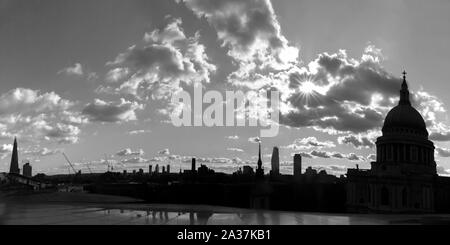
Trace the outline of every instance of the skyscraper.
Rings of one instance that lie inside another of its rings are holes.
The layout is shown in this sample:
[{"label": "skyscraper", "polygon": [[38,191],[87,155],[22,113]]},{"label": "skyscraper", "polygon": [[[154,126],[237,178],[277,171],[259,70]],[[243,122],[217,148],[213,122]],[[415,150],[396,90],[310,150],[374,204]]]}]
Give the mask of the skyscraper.
[{"label": "skyscraper", "polygon": [[170,165],[168,164],[166,169],[168,174],[169,172],[170,174]]},{"label": "skyscraper", "polygon": [[196,170],[196,158],[192,158],[191,170],[193,174]]},{"label": "skyscraper", "polygon": [[302,158],[300,154],[295,154],[294,159],[294,178],[299,178],[301,176],[302,170]]},{"label": "skyscraper", "polygon": [[279,175],[279,151],[278,147],[274,147],[273,150],[271,161],[271,175]]},{"label": "skyscraper", "polygon": [[14,142],[13,150],[12,154],[10,168],[10,173],[13,173],[20,174],[19,164],[18,155],[17,144],[17,140],[15,137]]}]

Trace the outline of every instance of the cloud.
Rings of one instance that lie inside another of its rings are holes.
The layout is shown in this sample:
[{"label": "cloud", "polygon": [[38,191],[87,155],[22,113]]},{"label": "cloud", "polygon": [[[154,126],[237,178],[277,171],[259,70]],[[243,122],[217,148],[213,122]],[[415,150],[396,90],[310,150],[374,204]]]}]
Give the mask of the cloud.
[{"label": "cloud", "polygon": [[[349,58],[344,50],[338,53],[330,55],[326,53],[322,54],[307,66],[285,75],[287,86],[280,87],[285,95],[287,105],[291,107],[291,111],[283,114],[281,120],[283,124],[298,127],[313,127],[318,130],[333,132],[343,132],[360,133],[379,128],[383,125],[384,116],[394,104],[392,99],[398,97],[398,92],[401,82],[400,78],[393,76],[386,72],[378,62],[381,58],[370,56],[366,51],[361,59],[357,60]],[[302,95],[302,85],[307,82],[319,87],[308,95],[313,99],[306,100]]]},{"label": "cloud", "polygon": [[41,149],[37,149],[27,150],[23,152],[24,154],[34,156],[42,157],[54,155],[62,153],[62,150],[58,149],[52,150],[45,147]]},{"label": "cloud", "polygon": [[351,161],[364,161],[364,158],[355,154],[356,153],[350,153],[349,155],[348,153],[347,159]]},{"label": "cloud", "polygon": [[168,149],[164,149],[160,151],[157,153],[160,155],[170,155],[170,150]]},{"label": "cloud", "polygon": [[123,159],[121,162],[125,164],[128,163],[134,164],[139,163],[150,163],[150,160],[140,157],[133,157],[135,158]]},{"label": "cloud", "polygon": [[238,140],[239,138],[240,137],[236,135],[234,136],[227,136],[226,139],[233,140]]},{"label": "cloud", "polygon": [[310,152],[311,155],[316,157],[323,158],[329,158],[331,157],[329,153],[324,151],[318,151],[314,150]]},{"label": "cloud", "polygon": [[450,141],[450,132],[434,132],[429,135],[429,139],[435,141]]},{"label": "cloud", "polygon": [[90,103],[86,105],[84,109],[82,110],[82,114],[87,116],[91,121],[98,122],[124,122],[137,120],[136,113],[137,110],[143,110],[144,106],[135,102],[126,101],[125,99],[121,98],[120,103],[106,102],[99,99],[96,99],[94,103]]},{"label": "cloud", "polygon": [[330,148],[335,147],[335,144],[331,141],[326,141],[320,142],[322,141],[317,140],[317,138],[313,136],[305,138],[297,139],[292,144],[285,146],[281,147],[283,148],[295,150],[304,150],[314,148]]},{"label": "cloud", "polygon": [[[237,70],[228,75],[228,81],[235,85],[254,90],[277,90],[281,92],[281,124],[294,127],[307,127],[332,134],[348,134],[340,137],[340,142],[352,145],[356,148],[372,148],[374,139],[366,134],[380,131],[386,114],[396,103],[401,82],[401,78],[386,71],[382,64],[385,59],[382,50],[369,43],[359,58],[349,57],[344,49],[333,54],[322,53],[314,60],[304,65],[298,61],[298,49],[289,45],[287,39],[282,35],[281,28],[270,1],[266,0],[237,1],[233,0],[215,1],[193,0],[178,0],[183,3],[200,18],[204,18],[216,30],[218,38],[222,45],[228,49],[228,54],[238,66]],[[422,114],[432,131],[436,131],[436,114],[444,112],[443,103],[436,97],[420,89],[411,95],[413,103]],[[293,54],[288,57],[283,54]],[[437,134],[432,134],[432,139]]]},{"label": "cloud", "polygon": [[134,135],[147,134],[153,132],[150,130],[131,130],[133,131],[128,131],[129,136],[130,135]]},{"label": "cloud", "polygon": [[44,140],[62,143],[77,143],[81,131],[80,126],[86,123],[85,119],[75,108],[75,103],[62,98],[54,92],[42,93],[40,91],[23,88],[17,88],[0,95],[0,136],[6,138],[11,138],[15,136],[22,140],[37,142]]},{"label": "cloud", "polygon": [[436,147],[435,150],[440,157],[450,157],[450,149],[438,147]]},{"label": "cloud", "polygon": [[339,144],[350,144],[359,149],[360,148],[371,148],[375,146],[372,139],[370,139],[367,137],[359,135],[346,135],[348,136],[344,136],[338,137],[338,140]]},{"label": "cloud", "polygon": [[130,148],[126,148],[126,149],[120,151],[115,154],[115,155],[120,157],[137,156],[141,156],[145,154],[143,150],[141,149],[140,149],[136,151],[132,151]]},{"label": "cloud", "polygon": [[375,154],[371,154],[367,156],[367,159],[372,161],[376,161],[376,155]]},{"label": "cloud", "polygon": [[120,67],[116,68],[109,70],[105,77],[106,81],[112,83],[117,82],[127,77],[129,73],[130,72],[128,68],[125,68]]},{"label": "cloud", "polygon": [[243,152],[245,151],[239,148],[227,148],[227,151],[239,152]]},{"label": "cloud", "polygon": [[42,113],[49,111],[56,110],[67,110],[74,104],[67,100],[62,99],[60,96],[53,92],[47,93],[40,93],[40,91],[23,88],[17,88],[12,90],[11,90],[4,94],[0,95],[0,115],[3,116],[10,114],[17,113],[29,113],[33,112]]},{"label": "cloud", "polygon": [[59,71],[58,70],[58,74],[74,75],[77,76],[83,76],[84,74],[83,66],[79,63],[76,63],[72,66],[71,66],[64,68]]},{"label": "cloud", "polygon": [[[119,54],[114,61],[108,62],[108,66],[115,67],[108,74],[108,80],[118,82],[119,86],[114,89],[108,88],[103,86],[99,91],[106,91],[124,94],[130,94],[142,99],[150,98],[161,99],[168,99],[172,93],[181,90],[180,83],[183,82],[190,84],[195,83],[210,82],[210,74],[216,71],[216,66],[210,63],[209,59],[205,51],[205,46],[199,43],[200,35],[198,32],[192,37],[186,37],[181,26],[182,22],[181,19],[169,18],[169,22],[164,28],[155,30],[145,34],[143,45],[134,45],[130,47],[124,52]],[[127,76],[127,80],[119,81]]]},{"label": "cloud", "polygon": [[44,137],[45,140],[55,140],[59,143],[64,144],[73,144],[78,142],[79,138],[80,131],[81,131],[79,127],[69,124],[57,123],[53,125],[48,124],[45,120],[38,120],[31,124],[36,129],[37,133]]},{"label": "cloud", "polygon": [[0,159],[4,159],[5,158],[10,154],[12,153],[13,145],[11,144],[2,144],[4,145],[0,145]]},{"label": "cloud", "polygon": [[2,144],[4,145],[0,145],[0,154],[2,154],[11,153],[13,148],[13,145],[11,144]]},{"label": "cloud", "polygon": [[437,173],[442,176],[449,176],[450,174],[450,169],[446,169],[442,166],[438,165],[437,168]]},{"label": "cloud", "polygon": [[341,175],[345,175],[347,172],[348,167],[340,165],[313,165],[312,168],[317,170],[318,171],[324,170],[329,174],[340,176]]},{"label": "cloud", "polygon": [[352,161],[365,161],[365,158],[354,153],[345,154],[337,152],[332,152],[320,150],[313,150],[309,152],[301,152],[297,154],[299,154],[303,157],[310,158],[317,158],[332,159],[330,158],[339,159],[346,159]]},{"label": "cloud", "polygon": [[[285,72],[280,72],[272,76],[269,85],[272,89],[276,89],[281,92],[282,107],[280,120],[281,124],[296,127],[309,127],[319,131],[331,134],[348,134],[339,138],[338,142],[352,145],[358,148],[370,148],[374,146],[374,141],[382,126],[387,112],[393,107],[397,105],[399,90],[402,80],[399,76],[392,75],[384,69],[381,63],[384,59],[380,50],[369,44],[360,59],[350,58],[343,49],[334,54],[322,53],[313,61],[304,66],[295,68]],[[445,110],[441,101],[436,97],[420,89],[416,91],[412,91],[411,100],[413,104],[422,114],[432,132],[443,132],[444,125],[439,123],[437,115],[442,115]]]},{"label": "cloud", "polygon": [[300,154],[302,157],[309,158],[313,158],[313,156],[309,153],[303,152],[301,152],[296,154]]},{"label": "cloud", "polygon": [[270,0],[256,0],[242,1],[230,0],[216,1],[194,0],[185,0],[184,2],[199,18],[204,17],[214,27],[223,46],[228,47],[230,56],[241,63],[242,68],[250,63],[254,64],[256,59],[266,65],[277,67],[296,60],[298,56],[298,49],[288,45],[288,41],[281,33],[281,28],[274,11]]},{"label": "cloud", "polygon": [[249,142],[254,143],[260,143],[261,141],[262,140],[258,137],[250,137],[248,140]]}]

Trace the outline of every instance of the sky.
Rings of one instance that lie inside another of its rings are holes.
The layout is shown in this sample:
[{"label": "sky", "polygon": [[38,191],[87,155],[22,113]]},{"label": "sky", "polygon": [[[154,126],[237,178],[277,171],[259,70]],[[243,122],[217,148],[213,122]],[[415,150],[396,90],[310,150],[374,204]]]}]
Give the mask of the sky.
[{"label": "sky", "polygon": [[106,161],[113,163],[116,171],[147,168],[149,164],[171,164],[171,172],[189,168],[191,157],[197,157],[201,163],[218,171],[230,173],[245,165],[256,165],[257,145],[261,127],[174,127],[170,117],[187,106],[170,100],[174,94],[185,91],[192,95],[195,84],[201,84],[205,91],[218,91],[223,94],[227,91],[278,91],[280,95],[280,128],[277,137],[261,138],[265,170],[270,170],[270,155],[274,146],[280,147],[281,169],[282,173],[292,173],[292,154],[303,154],[303,168],[311,166],[339,175],[358,164],[362,168],[369,168],[375,152],[374,143],[380,132],[385,115],[398,101],[402,72],[406,70],[413,103],[425,119],[431,140],[435,143],[438,174],[450,175],[450,124],[447,114],[450,99],[447,95],[450,48],[450,2],[445,0],[422,1],[383,0],[379,1],[343,0],[338,1],[258,0],[241,1],[233,0],[214,1],[198,0],[96,0],[34,0],[0,0],[0,171],[8,171],[14,137],[18,137],[20,162],[30,161],[34,171],[50,174],[66,173],[70,170],[61,153],[66,154],[79,170],[106,171]]}]

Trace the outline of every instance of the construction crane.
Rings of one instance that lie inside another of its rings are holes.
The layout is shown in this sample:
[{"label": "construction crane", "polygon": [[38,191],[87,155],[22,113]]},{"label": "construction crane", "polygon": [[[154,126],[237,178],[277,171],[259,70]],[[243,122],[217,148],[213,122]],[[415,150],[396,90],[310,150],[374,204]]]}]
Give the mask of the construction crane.
[{"label": "construction crane", "polygon": [[106,153],[105,155],[105,162],[107,166],[107,170],[109,173],[110,169],[112,172],[114,169],[111,162],[111,165],[108,160]]},{"label": "construction crane", "polygon": [[93,173],[89,165],[90,165],[89,161],[87,164],[86,162],[86,165],[91,175]]},{"label": "construction crane", "polygon": [[74,167],[73,165],[68,158],[65,153],[62,153],[62,154],[70,166],[74,173],[75,175],[77,172]]}]

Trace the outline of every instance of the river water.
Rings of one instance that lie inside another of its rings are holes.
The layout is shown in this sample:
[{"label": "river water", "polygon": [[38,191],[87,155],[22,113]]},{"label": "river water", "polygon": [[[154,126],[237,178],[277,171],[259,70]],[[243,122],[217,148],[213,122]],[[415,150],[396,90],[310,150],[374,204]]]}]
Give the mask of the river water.
[{"label": "river water", "polygon": [[181,205],[117,204],[110,207],[95,204],[83,205],[49,204],[29,204],[5,202],[0,202],[0,224],[7,225],[372,225],[395,224],[450,224],[450,215],[376,215],[354,214],[336,214],[266,211],[262,211],[221,207]]}]

